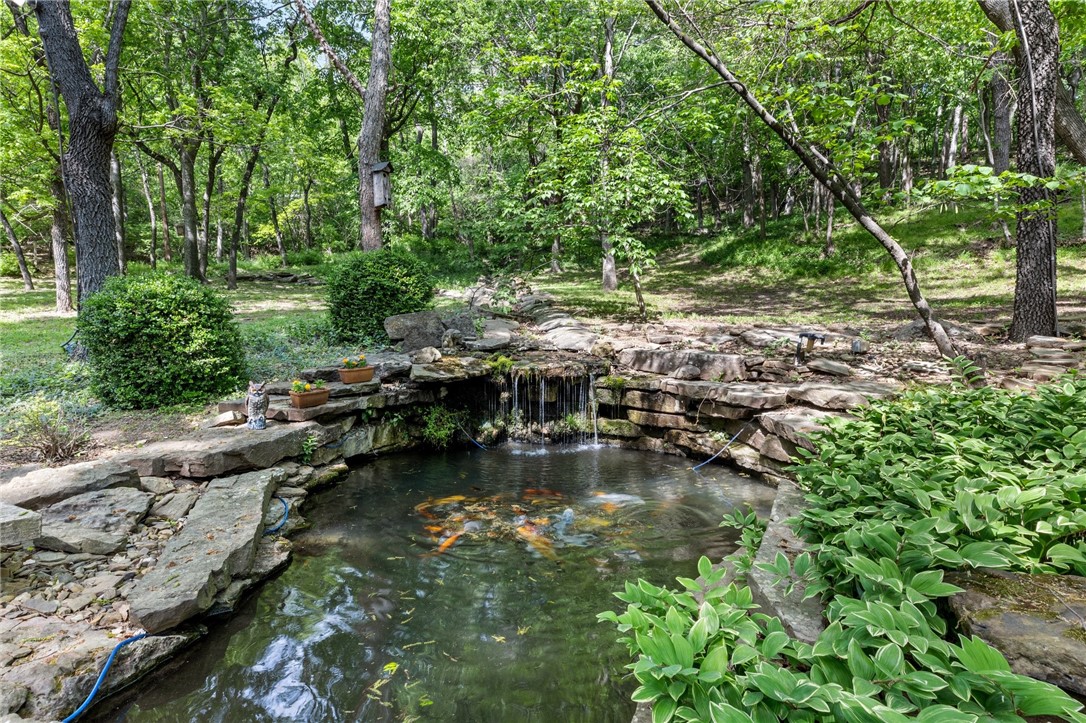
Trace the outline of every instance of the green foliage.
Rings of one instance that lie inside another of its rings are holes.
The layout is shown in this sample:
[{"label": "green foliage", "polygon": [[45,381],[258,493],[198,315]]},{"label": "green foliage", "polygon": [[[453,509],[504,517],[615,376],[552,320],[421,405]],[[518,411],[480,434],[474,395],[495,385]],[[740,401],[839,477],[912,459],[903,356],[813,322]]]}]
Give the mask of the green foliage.
[{"label": "green foliage", "polygon": [[[948,629],[936,603],[960,589],[943,581],[944,569],[991,567],[1038,572],[1086,571],[1086,511],[1081,510],[1086,491],[1086,380],[1070,378],[1041,388],[1034,397],[966,387],[909,392],[901,400],[873,404],[853,423],[833,422],[819,440],[820,453],[811,455],[795,470],[811,504],[795,524],[810,547],[791,564],[783,554],[761,567],[783,579],[793,574],[806,580],[809,595],[825,595],[827,627],[812,646],[790,638],[778,619],[754,612],[749,589],[720,583],[723,573],[704,558],[699,562],[700,581],[678,578],[682,592],[631,582],[618,597],[628,605],[625,613],[599,615],[616,625],[637,661],[630,666],[640,685],[633,699],[653,703],[653,721],[938,721],[1023,720],[1023,716],[1048,715],[1071,721],[1086,722],[1080,705],[1054,686],[1012,673],[1003,655],[976,637],[947,641]],[[750,524],[739,513],[728,524]]]},{"label": "green foliage", "polygon": [[114,277],[83,306],[78,322],[80,337],[88,352],[93,390],[107,403],[118,408],[152,408],[187,402],[202,402],[235,389],[245,372],[240,335],[229,305],[223,296],[191,279],[161,274],[148,274],[132,277]]},{"label": "green foliage", "polygon": [[602,378],[600,382],[608,389],[615,392],[619,392],[623,391],[628,381],[624,377],[617,375],[609,375]]},{"label": "green foliage", "polygon": [[387,316],[425,310],[433,298],[433,279],[426,267],[414,257],[386,249],[378,251],[354,254],[346,258],[336,267],[327,283],[327,296],[331,326],[340,340],[351,341],[387,339],[382,324]]},{"label": "green foliage", "polygon": [[0,277],[11,278],[21,278],[21,273],[19,268],[17,259],[14,253],[0,253]]},{"label": "green foliage", "polygon": [[422,425],[421,434],[423,439],[432,446],[438,449],[444,449],[448,447],[455,434],[462,425],[462,413],[453,411],[440,404],[428,408],[422,415]]},{"label": "green foliage", "polygon": [[18,402],[5,410],[6,420],[3,427],[3,437],[0,444],[31,454],[35,458],[49,463],[62,462],[76,457],[89,444],[90,439],[84,420],[67,409],[58,401],[36,394]]},{"label": "green foliage", "polygon": [[302,441],[302,450],[301,459],[303,463],[307,465],[311,462],[313,454],[320,445],[320,439],[318,435],[311,433]]},{"label": "green foliage", "polygon": [[501,354],[495,353],[488,358],[485,362],[493,378],[500,379],[506,376],[512,371],[514,364],[514,360],[507,356]]}]

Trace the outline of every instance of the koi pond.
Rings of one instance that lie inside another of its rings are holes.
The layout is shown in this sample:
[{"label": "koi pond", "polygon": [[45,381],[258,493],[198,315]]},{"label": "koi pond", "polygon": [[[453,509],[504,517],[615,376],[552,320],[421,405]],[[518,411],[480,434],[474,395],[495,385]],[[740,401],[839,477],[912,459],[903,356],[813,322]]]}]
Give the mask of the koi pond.
[{"label": "koi pond", "polygon": [[358,469],[336,487],[313,495],[303,511],[313,527],[295,536],[294,562],[167,670],[96,717],[101,721],[540,721],[629,722],[633,684],[623,670],[629,660],[613,626],[596,621],[596,613],[621,605],[611,594],[640,576],[656,584],[672,584],[676,575],[696,577],[696,562],[703,553],[716,560],[735,549],[736,532],[718,527],[722,514],[748,504],[767,516],[775,491],[715,465],[692,471],[688,459],[598,447],[547,447],[510,445],[494,449],[382,458]]}]

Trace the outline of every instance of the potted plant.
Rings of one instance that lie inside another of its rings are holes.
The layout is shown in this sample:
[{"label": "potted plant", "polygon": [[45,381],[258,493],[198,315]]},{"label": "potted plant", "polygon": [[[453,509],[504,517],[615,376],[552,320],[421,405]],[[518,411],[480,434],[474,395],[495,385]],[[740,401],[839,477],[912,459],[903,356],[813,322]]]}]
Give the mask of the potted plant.
[{"label": "potted plant", "polygon": [[342,367],[338,370],[341,381],[345,384],[352,384],[371,381],[374,375],[374,366],[366,364],[366,358],[364,354],[359,354],[356,359],[345,357],[342,360]]},{"label": "potted plant", "polygon": [[305,408],[317,406],[327,403],[330,391],[324,387],[324,381],[319,379],[309,382],[296,379],[292,383],[292,388],[290,392],[291,403],[294,408]]}]

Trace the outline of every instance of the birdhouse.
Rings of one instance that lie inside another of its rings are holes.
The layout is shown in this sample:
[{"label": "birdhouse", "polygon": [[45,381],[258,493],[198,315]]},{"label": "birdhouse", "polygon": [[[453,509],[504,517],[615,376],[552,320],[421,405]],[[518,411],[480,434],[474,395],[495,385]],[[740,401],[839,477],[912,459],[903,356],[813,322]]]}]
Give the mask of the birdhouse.
[{"label": "birdhouse", "polygon": [[391,194],[390,175],[393,171],[393,167],[391,163],[387,161],[384,161],[373,164],[372,168],[372,175],[374,194],[374,204],[375,208],[382,208],[391,205]]}]

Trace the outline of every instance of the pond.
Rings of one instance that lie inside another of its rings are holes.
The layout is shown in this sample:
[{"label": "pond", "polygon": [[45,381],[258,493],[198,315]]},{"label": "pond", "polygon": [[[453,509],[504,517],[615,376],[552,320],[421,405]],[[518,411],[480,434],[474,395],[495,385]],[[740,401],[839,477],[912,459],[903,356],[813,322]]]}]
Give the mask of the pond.
[{"label": "pond", "polygon": [[775,491],[716,465],[693,472],[687,459],[607,448],[510,445],[490,450],[387,457],[355,470],[337,487],[315,494],[303,511],[313,527],[295,536],[294,562],[169,669],[96,717],[102,721],[541,721],[628,722],[632,716],[631,681],[624,675],[628,657],[612,625],[595,621],[597,612],[620,607],[612,592],[640,576],[656,584],[671,584],[677,575],[696,577],[696,560],[704,554],[715,560],[734,550],[736,532],[717,527],[723,513],[748,504],[767,516]]}]

